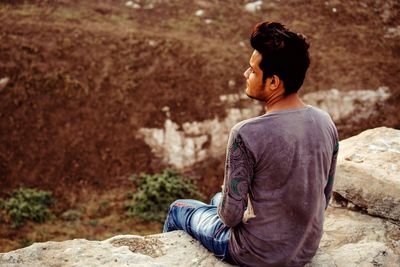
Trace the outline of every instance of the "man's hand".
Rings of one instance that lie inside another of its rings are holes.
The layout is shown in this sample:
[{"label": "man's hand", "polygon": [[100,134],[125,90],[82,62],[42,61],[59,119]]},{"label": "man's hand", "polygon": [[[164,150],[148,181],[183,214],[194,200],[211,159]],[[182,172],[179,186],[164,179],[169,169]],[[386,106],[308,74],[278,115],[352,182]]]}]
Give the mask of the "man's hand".
[{"label": "man's hand", "polygon": [[249,194],[248,196],[248,200],[247,209],[245,211],[243,215],[243,220],[242,218],[243,223],[247,223],[248,220],[252,218],[254,218],[257,216],[254,214],[254,210],[250,200]]},{"label": "man's hand", "polygon": [[[247,194],[248,198],[248,202],[247,207],[243,215],[243,220],[242,218],[243,223],[247,223],[248,220],[252,218],[254,218],[257,216],[254,214],[254,210],[250,200],[249,194],[248,196]],[[224,191],[224,185],[223,183],[221,187],[222,191],[223,193]]]}]

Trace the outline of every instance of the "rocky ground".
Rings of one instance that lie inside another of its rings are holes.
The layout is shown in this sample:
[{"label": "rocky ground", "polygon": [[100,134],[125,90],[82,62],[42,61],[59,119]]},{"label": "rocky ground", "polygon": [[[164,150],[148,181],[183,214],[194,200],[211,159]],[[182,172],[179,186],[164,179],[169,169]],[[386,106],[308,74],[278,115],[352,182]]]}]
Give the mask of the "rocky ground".
[{"label": "rocky ground", "polygon": [[[38,241],[78,237],[102,239],[120,233],[143,233],[160,231],[160,224],[150,226],[124,217],[123,206],[127,192],[135,186],[127,177],[140,172],[155,172],[181,161],[185,172],[199,180],[200,190],[208,196],[219,190],[223,173],[224,146],[229,128],[237,121],[247,116],[260,114],[262,107],[242,98],[244,83],[242,76],[251,51],[247,38],[253,24],[264,19],[281,21],[288,26],[307,35],[310,41],[312,62],[303,90],[304,95],[336,88],[342,95],[329,97],[339,103],[331,109],[338,114],[348,114],[336,120],[342,139],[368,128],[380,125],[400,127],[399,110],[400,7],[398,1],[346,1],[342,0],[320,1],[261,1],[254,5],[249,1],[183,1],[179,0],[89,1],[42,0],[38,1],[0,1],[0,197],[6,197],[14,189],[22,185],[53,191],[57,200],[53,211],[56,216],[49,224],[42,225],[30,224],[18,230],[0,226],[0,250],[9,250]],[[172,151],[165,147],[169,137],[180,142],[180,149],[190,154],[177,153],[177,158],[168,158]],[[78,210],[83,214],[81,220],[73,222],[57,219],[68,210]],[[352,91],[380,92],[377,88],[385,88],[388,98],[374,95],[365,100]],[[152,139],[155,133],[160,133],[166,139]],[[311,98],[317,104],[321,102],[318,97]],[[360,108],[354,110],[347,107],[354,105]]]}]

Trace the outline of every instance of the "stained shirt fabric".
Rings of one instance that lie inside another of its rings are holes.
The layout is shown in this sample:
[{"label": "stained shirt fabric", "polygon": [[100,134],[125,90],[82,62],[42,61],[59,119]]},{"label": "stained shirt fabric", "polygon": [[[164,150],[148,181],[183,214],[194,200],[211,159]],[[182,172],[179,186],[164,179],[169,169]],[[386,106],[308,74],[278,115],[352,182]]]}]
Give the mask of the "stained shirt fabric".
[{"label": "stained shirt fabric", "polygon": [[324,212],[331,196],[338,149],[338,136],[336,128],[330,117],[326,112],[311,106],[302,108],[277,111],[241,122],[232,128],[228,141],[222,201],[218,207],[218,214],[225,225],[231,227],[231,235],[229,243],[229,250],[233,259],[241,266],[303,266],[315,255],[323,232]]}]

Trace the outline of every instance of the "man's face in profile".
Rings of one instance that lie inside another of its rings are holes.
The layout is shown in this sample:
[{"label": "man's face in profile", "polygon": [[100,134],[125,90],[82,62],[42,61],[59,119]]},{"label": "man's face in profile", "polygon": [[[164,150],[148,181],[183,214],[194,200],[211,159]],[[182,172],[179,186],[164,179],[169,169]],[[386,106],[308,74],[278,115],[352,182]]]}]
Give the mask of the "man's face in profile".
[{"label": "man's face in profile", "polygon": [[265,88],[265,84],[262,79],[263,75],[263,71],[258,67],[262,59],[262,55],[255,49],[249,61],[249,68],[244,72],[244,76],[246,79],[246,94],[248,97],[262,101],[265,101],[267,96]]}]

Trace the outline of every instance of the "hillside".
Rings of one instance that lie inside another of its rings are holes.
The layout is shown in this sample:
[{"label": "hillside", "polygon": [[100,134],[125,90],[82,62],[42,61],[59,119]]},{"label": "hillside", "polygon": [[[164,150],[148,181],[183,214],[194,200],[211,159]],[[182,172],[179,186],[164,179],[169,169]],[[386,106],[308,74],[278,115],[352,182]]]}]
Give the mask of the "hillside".
[{"label": "hillside", "polygon": [[[123,216],[123,203],[126,193],[135,187],[127,177],[142,172],[153,173],[161,170],[167,166],[136,133],[142,127],[162,127],[167,117],[162,108],[169,107],[170,119],[179,125],[187,122],[226,117],[226,106],[220,99],[221,95],[242,93],[244,86],[242,74],[246,67],[251,50],[247,40],[251,29],[255,23],[265,19],[280,21],[289,27],[305,34],[311,42],[311,65],[302,93],[336,88],[342,91],[388,87],[392,95],[386,103],[377,106],[377,114],[355,125],[346,125],[346,121],[339,122],[340,136],[344,138],[368,128],[380,125],[399,127],[400,74],[400,4],[396,1],[346,1],[342,0],[322,1],[264,1],[259,11],[249,12],[243,8],[250,1],[154,0],[133,1],[129,6],[126,1],[90,1],[43,0],[39,1],[0,1],[0,79],[8,77],[9,81],[0,91],[0,197],[4,197],[21,185],[53,191],[57,201],[54,212],[58,215],[71,208],[83,211],[82,223],[71,224],[56,219],[49,225],[29,225],[17,231],[3,228],[0,232],[0,249],[8,250],[35,240],[60,239],[78,236],[98,239],[119,233],[135,232],[142,233],[154,232],[160,229],[159,223],[152,226],[129,220]],[[219,190],[223,173],[223,157],[211,157],[186,171],[199,180],[200,189],[208,196]],[[29,232],[27,240],[21,240]]]}]

